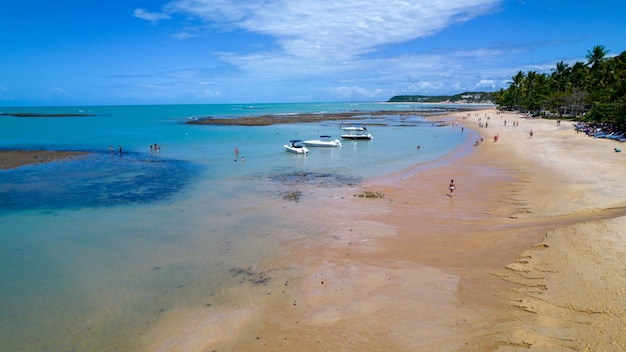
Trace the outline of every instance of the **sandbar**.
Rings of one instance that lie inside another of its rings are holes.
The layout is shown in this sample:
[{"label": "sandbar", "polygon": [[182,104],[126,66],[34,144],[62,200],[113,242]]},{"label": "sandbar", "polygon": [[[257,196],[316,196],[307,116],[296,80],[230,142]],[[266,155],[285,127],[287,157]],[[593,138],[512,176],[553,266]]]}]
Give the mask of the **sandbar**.
[{"label": "sandbar", "polygon": [[43,163],[66,160],[82,155],[87,154],[87,152],[71,151],[61,151],[39,150],[0,150],[0,169],[10,169],[33,164]]},{"label": "sandbar", "polygon": [[[289,268],[293,276],[267,284],[264,296],[246,306],[245,319],[214,319],[220,316],[229,317],[245,307],[215,308],[217,312],[184,327],[184,332],[151,349],[161,351],[212,350],[273,351],[520,351],[530,350],[589,351],[625,350],[626,282],[623,266],[626,255],[626,191],[622,179],[626,169],[622,154],[613,152],[617,142],[591,138],[575,132],[573,122],[535,119],[491,109],[448,114],[449,127],[463,133],[473,128],[483,141],[469,141],[462,147],[472,149],[466,157],[460,148],[431,167],[422,165],[367,182],[340,195],[312,189],[296,206],[330,228],[327,238],[316,241],[305,240],[294,243],[292,252],[262,264],[267,268]],[[363,191],[385,194],[382,198],[353,197]],[[457,189],[450,197],[448,184],[454,178]],[[208,322],[213,333],[206,334]],[[189,326],[205,326],[196,331]]]}]

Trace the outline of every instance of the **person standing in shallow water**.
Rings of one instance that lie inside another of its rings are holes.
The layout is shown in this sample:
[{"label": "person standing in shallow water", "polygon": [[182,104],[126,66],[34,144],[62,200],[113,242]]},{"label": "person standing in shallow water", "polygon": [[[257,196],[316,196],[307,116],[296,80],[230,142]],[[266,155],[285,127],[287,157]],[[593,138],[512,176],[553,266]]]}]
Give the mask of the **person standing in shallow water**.
[{"label": "person standing in shallow water", "polygon": [[454,192],[455,188],[454,180],[451,180],[449,186],[450,194],[449,192],[448,196],[452,197]]}]

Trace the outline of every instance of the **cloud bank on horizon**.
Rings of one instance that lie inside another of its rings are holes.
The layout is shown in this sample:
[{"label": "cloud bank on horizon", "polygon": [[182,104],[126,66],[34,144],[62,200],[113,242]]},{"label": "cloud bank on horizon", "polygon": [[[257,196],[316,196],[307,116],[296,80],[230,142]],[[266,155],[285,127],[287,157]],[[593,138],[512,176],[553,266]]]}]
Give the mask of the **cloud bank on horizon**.
[{"label": "cloud bank on horizon", "polygon": [[[604,16],[600,27],[582,29],[579,21],[589,21],[603,13],[589,4],[575,9],[565,1],[549,0],[536,4],[532,1],[472,0],[349,0],[338,2],[311,0],[173,0],[151,9],[142,0],[113,5],[106,11],[93,10],[102,21],[89,21],[73,18],[59,30],[29,35],[40,40],[32,43],[18,38],[10,42],[10,54],[0,62],[15,73],[0,74],[0,105],[26,105],[196,103],[344,101],[384,101],[397,94],[454,94],[466,91],[494,91],[506,86],[517,70],[548,72],[558,61],[583,61],[585,53],[595,45],[604,45],[615,54],[623,50],[624,41],[607,33],[625,29],[619,15]],[[73,10],[78,17],[84,7],[63,9],[69,18]],[[32,67],[31,77],[23,77],[36,62],[44,67]],[[42,60],[53,59],[48,68]],[[616,1],[615,5],[624,10],[626,6]],[[13,11],[25,11],[16,6]]]}]

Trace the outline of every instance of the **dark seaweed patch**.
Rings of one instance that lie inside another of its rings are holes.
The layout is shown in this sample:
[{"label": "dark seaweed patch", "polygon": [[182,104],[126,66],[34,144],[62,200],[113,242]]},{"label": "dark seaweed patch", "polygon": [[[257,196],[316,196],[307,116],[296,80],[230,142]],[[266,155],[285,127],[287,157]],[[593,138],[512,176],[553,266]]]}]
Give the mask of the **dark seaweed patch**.
[{"label": "dark seaweed patch", "polygon": [[286,185],[293,186],[301,184],[310,185],[314,185],[326,187],[334,187],[349,186],[357,184],[361,181],[361,178],[357,177],[331,173],[305,172],[292,172],[290,173],[281,174],[273,176],[269,176],[271,180]]},{"label": "dark seaweed patch", "polygon": [[230,274],[235,277],[240,277],[241,279],[240,283],[248,282],[257,285],[264,285],[272,279],[266,272],[257,272],[249,268],[233,268],[229,270]]},{"label": "dark seaweed patch", "polygon": [[302,195],[302,192],[298,191],[292,191],[285,193],[283,196],[283,198],[290,201],[299,202],[300,199]]}]

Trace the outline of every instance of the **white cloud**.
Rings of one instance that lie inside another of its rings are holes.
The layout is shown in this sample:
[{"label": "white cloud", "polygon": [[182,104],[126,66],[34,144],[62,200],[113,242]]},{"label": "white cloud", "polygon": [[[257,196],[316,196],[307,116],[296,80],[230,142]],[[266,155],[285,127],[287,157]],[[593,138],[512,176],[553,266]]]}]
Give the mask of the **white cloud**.
[{"label": "white cloud", "polygon": [[411,84],[407,87],[409,92],[417,92],[417,94],[427,94],[425,93],[436,91],[441,88],[441,84],[425,81],[420,81]]},{"label": "white cloud", "polygon": [[169,88],[165,86],[161,85],[149,84],[140,84],[139,87],[151,90],[168,90]]},{"label": "white cloud", "polygon": [[409,41],[414,39],[428,36],[458,21],[463,21],[475,16],[486,9],[485,4],[492,4],[494,0],[452,1],[404,1],[382,0],[354,0],[337,2],[308,1],[275,3],[275,8],[267,7],[242,23],[247,30],[259,31],[277,37],[283,48],[290,54],[307,57],[315,55],[322,55],[332,60],[355,56],[375,51],[381,46]]},{"label": "white cloud", "polygon": [[138,18],[146,20],[152,22],[157,22],[160,20],[170,19],[169,15],[165,13],[161,13],[149,12],[144,9],[138,8],[139,9],[135,9],[133,15]]},{"label": "white cloud", "polygon": [[491,80],[483,79],[478,82],[474,87],[475,90],[485,90],[485,89],[489,90],[493,90],[498,87],[498,82],[495,80]]},{"label": "white cloud", "polygon": [[196,34],[190,32],[184,31],[183,31],[173,35],[173,37],[179,40],[182,40],[191,38],[196,37]]},{"label": "white cloud", "polygon": [[[236,69],[228,76],[199,74],[195,81],[217,81],[226,86],[233,87],[261,84],[268,87],[298,86],[300,91],[330,92],[333,97],[343,99],[377,99],[396,94],[400,86],[407,90],[399,93],[438,94],[450,88],[457,89],[453,84],[463,80],[460,75],[470,75],[464,63],[492,60],[503,53],[481,49],[420,54],[418,47],[390,56],[375,55],[381,50],[429,36],[450,26],[493,11],[502,0],[353,0],[337,2],[313,0],[173,0],[156,12],[149,12],[141,9],[135,10],[135,16],[154,22],[169,18],[174,19],[183,18],[184,22],[175,38],[182,39],[201,36],[203,32],[239,31],[238,35],[248,33],[260,34],[261,38],[242,49],[232,45],[231,52],[212,52],[213,58]],[[265,45],[253,45],[267,39],[272,40],[271,50]],[[222,96],[226,96],[229,90],[225,89]],[[474,83],[464,84],[470,88]]]},{"label": "white cloud", "polygon": [[330,92],[336,96],[341,98],[350,100],[355,98],[362,99],[379,99],[383,94],[383,89],[369,89],[357,86],[343,86],[329,89]]},{"label": "white cloud", "polygon": [[409,41],[414,39],[428,36],[452,24],[465,21],[488,12],[502,0],[415,0],[411,1],[391,0],[356,0],[335,2],[314,0],[293,1],[289,0],[174,0],[164,6],[161,13],[151,13],[141,9],[135,10],[135,16],[152,21],[169,18],[171,14],[177,14],[201,21],[204,25],[211,23],[217,26],[225,26],[268,35],[276,39],[285,53],[292,56],[332,60],[351,57],[375,51],[381,46]]}]

